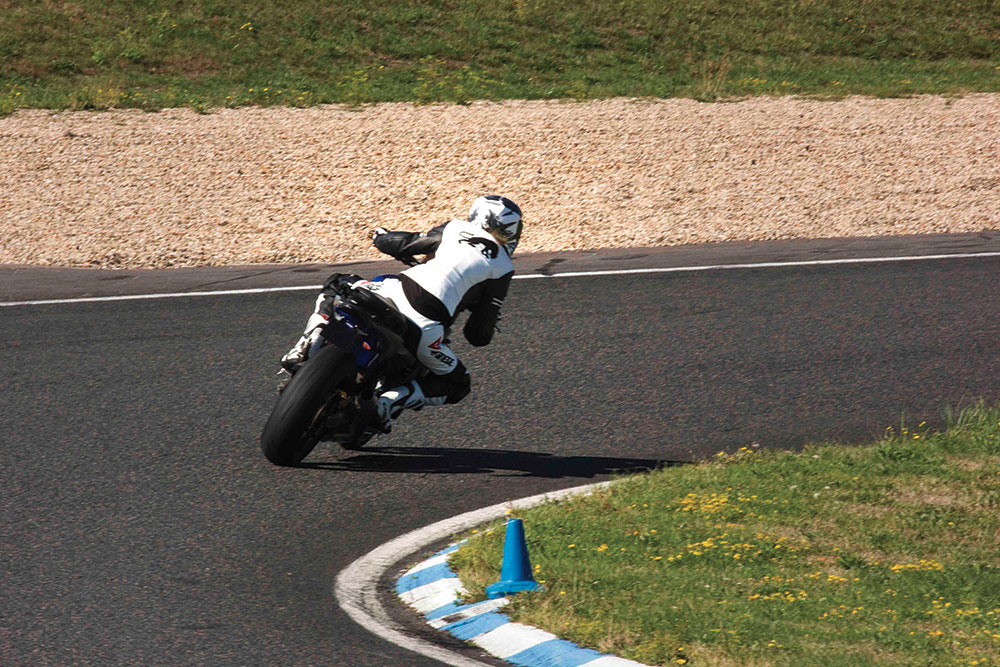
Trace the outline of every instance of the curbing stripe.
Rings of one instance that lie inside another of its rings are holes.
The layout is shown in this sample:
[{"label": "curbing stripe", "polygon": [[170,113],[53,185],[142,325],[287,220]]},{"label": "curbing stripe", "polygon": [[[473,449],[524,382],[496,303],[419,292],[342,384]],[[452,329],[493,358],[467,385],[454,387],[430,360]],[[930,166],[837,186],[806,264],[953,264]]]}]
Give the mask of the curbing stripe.
[{"label": "curbing stripe", "polygon": [[528,665],[550,667],[577,667],[591,663],[598,658],[602,657],[602,654],[595,650],[581,648],[569,641],[558,639],[553,639],[509,657],[507,660],[518,665]]},{"label": "curbing stripe", "polygon": [[443,563],[447,563],[450,554],[457,550],[460,545],[456,543],[453,548],[448,549],[410,569],[406,574],[409,575],[414,574],[423,570]]},{"label": "curbing stripe", "polygon": [[[637,662],[603,654],[592,649],[583,648],[540,629],[513,622],[498,610],[509,602],[504,598],[463,605],[458,599],[465,591],[456,575],[447,564],[447,557],[461,545],[457,542],[411,568],[397,579],[396,587],[400,598],[420,613],[431,626],[444,631],[461,640],[471,642],[497,657],[524,667],[648,667]],[[418,581],[420,585],[412,585],[412,581]]]},{"label": "curbing stripe", "polygon": [[518,623],[508,622],[508,623],[472,641],[496,656],[505,659],[556,638],[554,635],[540,629]]},{"label": "curbing stripe", "polygon": [[398,595],[401,599],[422,614],[429,612],[455,600],[457,596],[465,592],[458,577],[453,577],[439,580]]},{"label": "curbing stripe", "polygon": [[453,603],[425,615],[430,625],[438,629],[462,619],[490,611],[498,610],[510,602],[506,597],[495,600],[490,600],[475,604],[462,606],[457,603]]},{"label": "curbing stripe", "polygon": [[447,563],[442,562],[429,567],[424,568],[414,573],[405,575],[397,581],[396,590],[399,594],[412,590],[441,579],[456,577],[448,567]]},{"label": "curbing stripe", "polygon": [[[473,611],[462,605],[454,601],[440,607],[425,613],[424,615],[428,622],[439,621],[439,625],[445,625],[455,620],[455,617],[467,617],[474,614],[469,611]],[[476,609],[475,613],[483,613]],[[440,619],[447,619],[452,617],[451,621]]]},{"label": "curbing stripe", "polygon": [[634,667],[639,663],[614,656],[603,656],[587,664],[587,667]]},{"label": "curbing stripe", "polygon": [[493,611],[473,616],[445,626],[441,629],[462,640],[471,640],[486,634],[502,626],[509,624],[509,620],[507,616]]}]

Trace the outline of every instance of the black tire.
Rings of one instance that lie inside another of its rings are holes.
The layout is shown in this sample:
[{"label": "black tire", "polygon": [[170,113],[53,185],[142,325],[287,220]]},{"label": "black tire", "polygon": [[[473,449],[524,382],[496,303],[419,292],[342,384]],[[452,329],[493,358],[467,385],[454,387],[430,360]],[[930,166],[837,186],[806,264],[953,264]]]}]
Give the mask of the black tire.
[{"label": "black tire", "polygon": [[330,345],[320,349],[315,355],[304,363],[281,393],[263,430],[261,438],[261,448],[265,456],[271,463],[281,466],[296,466],[312,451],[319,439],[321,425],[317,419],[325,408],[332,394],[356,369],[353,359],[340,348]]}]

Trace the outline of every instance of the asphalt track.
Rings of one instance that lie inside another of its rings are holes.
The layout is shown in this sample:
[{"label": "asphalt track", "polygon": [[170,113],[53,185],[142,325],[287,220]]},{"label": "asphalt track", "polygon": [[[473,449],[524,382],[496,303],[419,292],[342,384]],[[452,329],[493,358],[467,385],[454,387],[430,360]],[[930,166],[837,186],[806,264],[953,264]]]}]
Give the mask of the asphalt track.
[{"label": "asphalt track", "polygon": [[[234,664],[435,665],[354,625],[333,599],[333,579],[353,559],[407,531],[465,511],[533,494],[606,479],[614,472],[692,460],[756,441],[767,447],[796,447],[822,438],[861,443],[901,420],[940,422],[941,409],[980,397],[1000,401],[1000,257],[572,277],[515,281],[497,343],[483,350],[456,345],[473,372],[474,392],[462,405],[408,415],[392,435],[355,454],[321,445],[302,469],[280,469],[267,464],[257,449],[259,432],[273,403],[275,361],[294,339],[312,304],[306,291],[0,307],[0,664]],[[1000,251],[1000,233],[869,240],[746,244],[519,257],[522,273]],[[150,272],[106,272],[0,267],[2,301],[319,283],[329,266]],[[364,274],[390,265],[350,267]]]}]

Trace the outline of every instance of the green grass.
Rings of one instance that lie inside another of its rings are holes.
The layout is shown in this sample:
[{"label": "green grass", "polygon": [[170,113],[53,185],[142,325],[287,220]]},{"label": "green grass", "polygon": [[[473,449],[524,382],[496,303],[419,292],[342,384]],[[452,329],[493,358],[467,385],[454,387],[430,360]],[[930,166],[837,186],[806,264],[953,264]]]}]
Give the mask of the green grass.
[{"label": "green grass", "polygon": [[710,100],[737,96],[798,94],[814,96],[948,94],[1000,90],[1000,15],[995,0],[764,0],[757,2],[722,0],[625,0],[621,1],[519,0],[422,1],[301,0],[292,4],[265,0],[0,1],[0,114],[24,107],[80,109],[190,107],[201,109],[247,105],[310,105],[323,102],[450,101],[521,98],[688,97]]},{"label": "green grass", "polygon": [[[515,596],[509,608],[513,619],[543,628],[579,644],[651,664],[722,665],[1000,665],[1000,409],[980,407],[962,412],[944,432],[902,428],[869,447],[811,446],[800,452],[742,450],[701,464],[677,467],[626,479],[596,494],[516,513],[524,519],[531,558],[545,591]],[[497,523],[459,550],[450,562],[474,597],[498,577],[504,528]]]}]

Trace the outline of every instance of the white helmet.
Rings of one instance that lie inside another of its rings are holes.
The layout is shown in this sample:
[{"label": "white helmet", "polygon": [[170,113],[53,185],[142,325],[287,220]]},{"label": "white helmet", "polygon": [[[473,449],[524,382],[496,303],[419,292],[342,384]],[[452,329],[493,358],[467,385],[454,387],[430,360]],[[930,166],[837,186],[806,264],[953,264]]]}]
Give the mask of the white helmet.
[{"label": "white helmet", "polygon": [[511,200],[505,197],[497,195],[486,195],[478,198],[473,202],[469,215],[469,221],[478,224],[507,249],[508,254],[512,255],[518,243],[522,229],[522,214],[520,208]]}]

